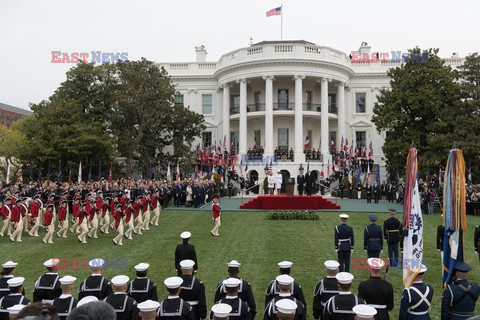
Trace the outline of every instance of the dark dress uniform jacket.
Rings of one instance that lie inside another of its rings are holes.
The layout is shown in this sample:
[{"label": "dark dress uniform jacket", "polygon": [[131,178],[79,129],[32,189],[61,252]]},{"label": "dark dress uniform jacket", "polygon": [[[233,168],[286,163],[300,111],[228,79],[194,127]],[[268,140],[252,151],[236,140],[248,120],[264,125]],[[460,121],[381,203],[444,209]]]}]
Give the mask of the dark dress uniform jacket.
[{"label": "dark dress uniform jacket", "polygon": [[158,319],[167,320],[193,320],[193,314],[192,309],[189,303],[178,297],[179,298],[168,298],[160,302],[160,306],[157,311],[158,315]]},{"label": "dark dress uniform jacket", "polygon": [[117,293],[115,294],[111,294],[104,300],[108,303],[113,307],[116,313],[117,320],[139,320],[139,310],[135,300],[124,293]]},{"label": "dark dress uniform jacket", "polygon": [[79,289],[78,299],[80,300],[86,296],[94,296],[103,301],[106,297],[110,296],[113,292],[110,284],[107,279],[100,275],[93,275],[84,280]]},{"label": "dark dress uniform jacket", "polygon": [[351,294],[338,294],[329,299],[325,307],[324,312],[324,319],[329,320],[354,320],[355,314],[352,310],[353,307],[359,304],[364,304],[364,300],[350,293]]},{"label": "dark dress uniform jacket", "polygon": [[383,249],[383,242],[382,237],[383,239],[382,231],[381,227],[375,224],[369,224],[369,225],[365,227],[364,234],[364,250],[366,250],[379,251]]},{"label": "dark dress uniform jacket", "polygon": [[352,227],[347,225],[348,224],[341,224],[337,226],[336,225],[335,232],[334,242],[335,244],[335,248],[341,251],[349,251],[353,248],[354,244],[354,234],[353,229]]},{"label": "dark dress uniform jacket", "polygon": [[[229,305],[233,308],[229,315],[229,320],[251,320],[251,318],[249,310],[248,305],[244,302],[238,297],[232,298],[226,297],[221,299],[221,300],[216,302],[216,304],[220,303],[224,303]],[[213,319],[213,314],[214,313],[210,312],[210,319]]]},{"label": "dark dress uniform jacket", "polygon": [[400,221],[396,218],[395,217],[391,217],[385,220],[384,221],[384,235],[385,241],[386,239],[388,243],[395,243],[399,242],[401,238],[402,228]]},{"label": "dark dress uniform jacket", "polygon": [[430,320],[430,317],[428,313],[433,296],[434,292],[432,287],[421,282],[411,284],[413,285],[409,288],[405,288],[403,291],[399,313],[399,320]]},{"label": "dark dress uniform jacket", "polygon": [[320,319],[323,315],[324,308],[328,300],[335,295],[339,293],[338,286],[338,280],[333,276],[327,276],[316,284],[314,291],[313,304],[313,315],[314,319]]},{"label": "dark dress uniform jacket", "polygon": [[74,297],[70,295],[71,296],[65,297],[60,296],[53,301],[53,305],[57,311],[58,315],[61,320],[66,320],[72,309],[76,307],[77,306],[77,302],[74,298]]},{"label": "dark dress uniform jacket", "polygon": [[268,306],[265,308],[264,315],[264,320],[276,320],[277,318],[277,312],[278,312],[277,308],[275,304],[278,300],[288,299],[292,300],[297,303],[297,308],[295,312],[295,320],[306,320],[306,314],[304,305],[297,299],[291,296],[277,296],[269,302]]},{"label": "dark dress uniform jacket", "polygon": [[[238,297],[242,299],[242,301],[246,302],[249,308],[250,308],[250,312],[252,320],[255,318],[256,312],[256,305],[252,289],[250,283],[249,283],[241,278],[237,278],[242,281],[240,285],[238,293]],[[215,294],[214,302],[218,301],[226,296],[226,291],[222,281],[220,282],[217,287]]]},{"label": "dark dress uniform jacket", "polygon": [[189,259],[194,261],[195,262],[194,266],[194,270],[197,270],[198,268],[197,260],[196,251],[194,246],[190,244],[182,244],[184,243],[177,245],[175,252],[175,269],[180,270],[180,262],[183,260]]},{"label": "dark dress uniform jacket", "polygon": [[192,308],[193,317],[195,320],[204,319],[206,318],[207,311],[205,289],[204,283],[200,280],[191,275],[181,275],[180,277],[184,280],[181,286],[181,290],[179,296],[184,300],[189,303]]},{"label": "dark dress uniform jacket", "polygon": [[136,300],[137,303],[141,303],[149,299],[154,301],[158,301],[157,288],[154,282],[146,277],[138,277],[130,282],[128,286],[127,293],[129,296]]},{"label": "dark dress uniform jacket", "polygon": [[383,280],[379,277],[372,277],[367,280],[360,283],[358,289],[358,297],[364,299],[367,304],[372,306],[377,309],[377,314],[375,316],[376,320],[389,320],[389,315],[388,311],[392,310],[394,306],[394,293],[392,285],[388,282]]},{"label": "dark dress uniform jacket", "polygon": [[33,294],[33,301],[35,302],[45,300],[50,300],[50,303],[56,298],[61,295],[61,290],[60,286],[59,277],[57,273],[47,273],[42,276],[35,282]]},{"label": "dark dress uniform jacket", "polygon": [[[276,297],[280,294],[277,287],[277,282],[276,280],[272,280],[269,284],[267,288],[265,302],[265,307],[269,304],[270,300],[271,300]],[[294,281],[293,284],[290,294],[295,298],[301,302],[302,302],[306,310],[307,306],[305,300],[302,288],[298,283]]]},{"label": "dark dress uniform jacket", "polygon": [[24,297],[22,294],[18,293],[19,294],[10,294],[0,299],[0,320],[9,320],[9,311],[6,309],[17,304],[29,305],[30,301],[30,300]]},{"label": "dark dress uniform jacket", "polygon": [[[5,296],[9,295],[10,293],[10,291],[7,281],[13,278],[15,276],[11,275],[5,275],[4,277],[0,278],[0,299]],[[25,291],[23,288],[22,293],[22,295],[25,295]]]},{"label": "dark dress uniform jacket", "polygon": [[480,289],[478,285],[465,279],[455,281],[453,284],[448,284],[446,290],[443,291],[442,301],[441,320],[457,320],[466,319],[474,316],[475,305],[480,293]]}]

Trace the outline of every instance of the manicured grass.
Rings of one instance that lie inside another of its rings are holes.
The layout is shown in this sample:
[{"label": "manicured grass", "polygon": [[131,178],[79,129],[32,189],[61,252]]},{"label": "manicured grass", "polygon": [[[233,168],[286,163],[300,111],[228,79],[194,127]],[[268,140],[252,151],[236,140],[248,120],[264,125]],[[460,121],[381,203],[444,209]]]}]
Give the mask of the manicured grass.
[{"label": "manicured grass", "polygon": [[[227,262],[236,258],[241,264],[240,275],[250,282],[253,288],[260,318],[264,305],[265,290],[268,283],[278,275],[278,261],[289,260],[293,262],[292,275],[302,286],[307,300],[308,318],[313,319],[311,310],[313,290],[316,282],[324,276],[324,261],[328,259],[336,259],[333,240],[334,226],[339,223],[338,212],[319,212],[320,219],[316,221],[275,221],[266,219],[268,212],[224,212],[222,216],[221,237],[212,237],[209,232],[213,226],[210,211],[169,211],[161,211],[160,226],[151,228],[142,235],[134,235],[134,240],[124,240],[124,246],[114,246],[110,240],[116,235],[111,229],[108,235],[99,233],[99,239],[88,239],[89,244],[81,245],[74,235],[69,232],[68,239],[60,239],[55,236],[53,245],[46,245],[41,242],[42,237],[32,238],[24,234],[22,243],[11,243],[7,237],[1,238],[1,262],[13,260],[19,263],[16,275],[26,277],[25,289],[28,298],[32,297],[33,284],[38,277],[45,272],[43,262],[51,257],[60,257],[64,259],[87,259],[98,256],[111,261],[125,260],[114,269],[104,270],[104,275],[109,279],[118,274],[125,274],[133,278],[135,274],[133,266],[140,262],[147,262],[151,264],[149,277],[157,283],[159,297],[165,297],[166,293],[162,284],[165,278],[176,274],[174,267],[174,251],[177,244],[181,242],[180,233],[186,230],[192,232],[191,242],[196,247],[199,266],[197,277],[203,280],[206,286],[208,308],[212,305],[214,291],[218,282],[227,275]],[[424,281],[433,285],[435,293],[431,311],[432,319],[440,319],[440,306],[442,285],[439,253],[436,249],[436,228],[441,222],[440,214],[424,216],[424,257],[429,268]],[[478,256],[474,255],[473,242],[473,234],[474,226],[480,223],[480,218],[468,216],[468,230],[465,236],[466,246],[466,259],[472,266],[471,279],[480,283]],[[368,213],[351,213],[349,221],[355,232],[355,250],[351,257],[367,258],[363,249],[363,230],[368,222]],[[390,270],[388,278],[395,288],[395,308],[390,314],[392,318],[397,318],[402,289],[401,283],[402,273],[401,269]],[[365,268],[351,269],[355,277],[352,291],[357,294],[357,287],[360,281],[368,278],[368,272]],[[90,274],[88,269],[77,269],[73,270],[60,270],[60,275],[70,274],[78,278],[77,284]],[[378,214],[381,225],[388,214]],[[386,245],[381,257],[388,258]]]}]

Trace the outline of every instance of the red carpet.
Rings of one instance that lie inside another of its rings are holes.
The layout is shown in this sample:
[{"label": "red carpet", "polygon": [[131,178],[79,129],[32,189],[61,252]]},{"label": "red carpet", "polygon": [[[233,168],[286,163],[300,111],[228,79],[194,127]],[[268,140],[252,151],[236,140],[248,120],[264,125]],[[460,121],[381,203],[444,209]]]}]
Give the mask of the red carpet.
[{"label": "red carpet", "polygon": [[307,210],[330,209],[339,210],[340,206],[320,196],[304,196],[294,195],[296,196],[278,195],[271,196],[267,195],[261,195],[239,206],[242,209],[250,209],[273,210]]}]

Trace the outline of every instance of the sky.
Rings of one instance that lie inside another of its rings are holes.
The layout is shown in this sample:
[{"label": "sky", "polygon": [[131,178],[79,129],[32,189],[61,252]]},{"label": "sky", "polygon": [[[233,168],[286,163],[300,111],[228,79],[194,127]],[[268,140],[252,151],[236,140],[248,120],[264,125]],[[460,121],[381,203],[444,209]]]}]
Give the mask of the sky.
[{"label": "sky", "polygon": [[454,51],[462,57],[480,50],[480,36],[478,32],[478,21],[475,16],[480,10],[480,0],[437,1],[429,0],[404,0],[400,1],[378,0],[354,0],[333,1],[311,0],[243,0],[239,1],[223,0],[178,0],[174,1],[156,0],[83,0],[79,1],[63,0],[0,0],[0,102],[26,109],[30,103],[38,103],[52,95],[56,88],[66,79],[65,72],[75,65],[71,63],[52,63],[52,50],[64,53],[100,51],[104,53],[127,53],[130,61],[143,57],[156,62],[174,62],[195,61],[195,46],[205,45],[208,53],[207,61],[216,61],[225,53],[249,45],[251,37],[254,43],[266,40],[280,40],[280,16],[266,17],[266,11],[283,4],[283,40],[306,40],[324,46],[328,46],[349,53],[358,49],[361,43],[365,41],[372,46],[372,52],[404,51],[417,45],[422,49],[439,48],[441,57],[450,57]]}]

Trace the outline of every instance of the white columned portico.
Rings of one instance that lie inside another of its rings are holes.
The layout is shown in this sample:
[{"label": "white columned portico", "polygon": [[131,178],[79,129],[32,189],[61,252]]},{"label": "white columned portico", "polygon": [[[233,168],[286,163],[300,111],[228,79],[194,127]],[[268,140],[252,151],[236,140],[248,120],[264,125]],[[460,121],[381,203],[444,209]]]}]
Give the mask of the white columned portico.
[{"label": "white columned portico", "polygon": [[240,83],[240,101],[239,124],[239,152],[240,156],[246,155],[247,151],[247,84],[246,79],[240,79],[236,81]]},{"label": "white columned portico", "polygon": [[[228,84],[227,83],[223,85],[223,129],[224,137],[222,137],[222,144],[224,138],[226,142],[225,144],[227,151],[230,152],[230,88]],[[222,148],[223,150],[223,145]]]},{"label": "white columned portico", "polygon": [[337,98],[338,118],[337,116],[338,122],[338,127],[337,142],[337,146],[341,147],[341,140],[343,136],[344,141],[344,143],[346,138],[345,127],[345,85],[343,81],[338,82],[337,93]]},{"label": "white columned portico", "polygon": [[264,156],[273,156],[273,150],[274,152],[273,145],[273,75],[262,76],[265,81],[265,131],[264,138],[265,136]]},{"label": "white columned portico", "polygon": [[294,149],[294,160],[297,162],[305,162],[305,157],[303,151],[303,110],[302,106],[303,102],[303,84],[302,82],[305,77],[304,75],[294,75],[295,83],[295,125],[294,140],[295,144]]},{"label": "white columned portico", "polygon": [[328,83],[327,78],[322,78],[321,81],[321,153],[323,158],[323,162],[326,163],[329,158],[329,136],[328,104]]}]

